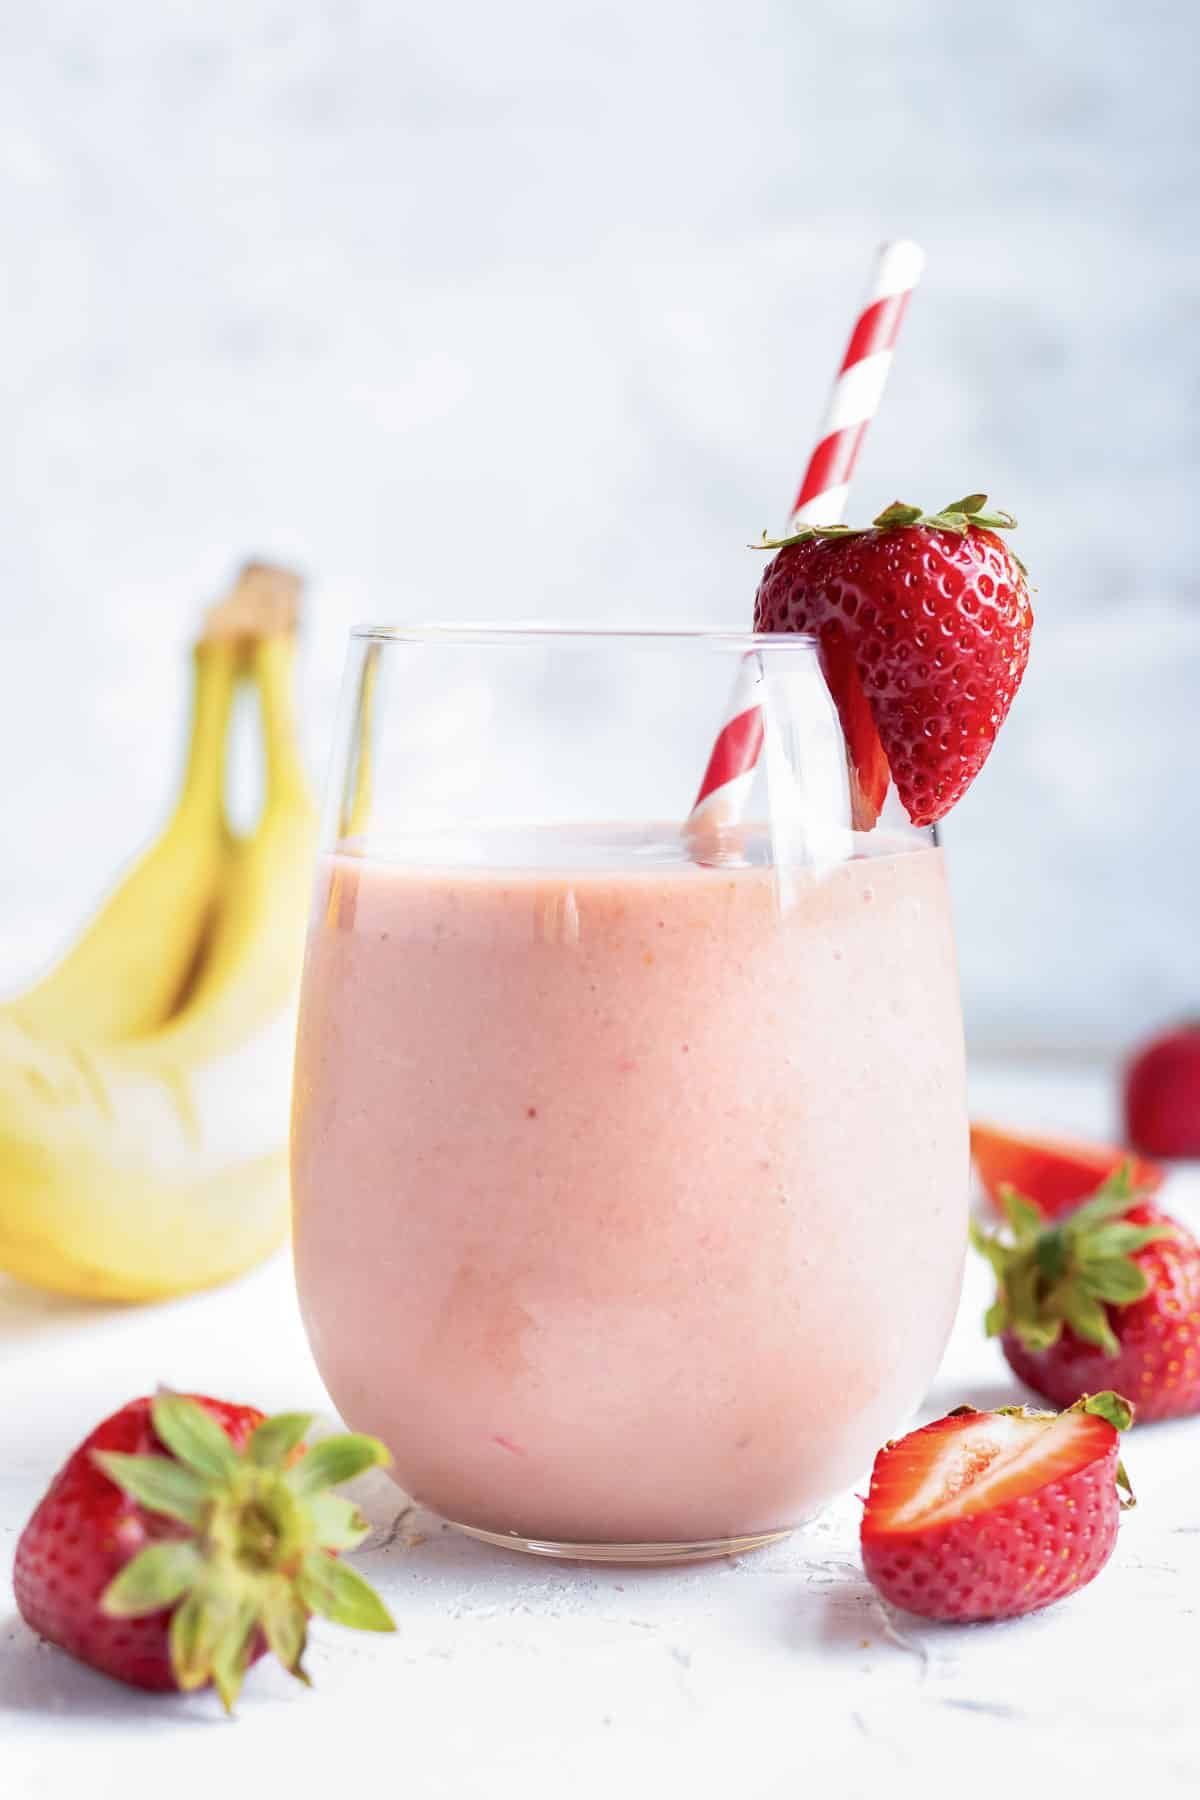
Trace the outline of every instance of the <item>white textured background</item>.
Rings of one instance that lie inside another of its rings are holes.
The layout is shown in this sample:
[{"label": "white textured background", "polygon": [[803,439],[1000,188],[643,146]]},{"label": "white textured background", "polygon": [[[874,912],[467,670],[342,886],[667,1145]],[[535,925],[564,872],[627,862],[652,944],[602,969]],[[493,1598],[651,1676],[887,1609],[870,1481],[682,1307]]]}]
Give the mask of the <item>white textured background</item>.
[{"label": "white textured background", "polygon": [[343,630],[356,616],[562,614],[745,624],[758,564],[743,544],[787,504],[875,240],[904,231],[925,241],[932,259],[858,483],[856,512],[901,495],[935,503],[978,485],[1023,517],[1021,544],[1039,587],[1034,666],[998,752],[948,828],[972,1042],[1107,1048],[1200,998],[1196,768],[1200,681],[1196,503],[1195,7],[1187,0],[1047,0],[984,12],[943,0],[446,1],[418,8],[400,0],[0,1],[0,566],[5,652],[0,668],[5,853],[0,890],[0,983],[13,984],[50,951],[166,805],[178,755],[184,647],[199,611],[247,550],[298,560],[314,581],[306,689],[313,760],[324,763]]}]

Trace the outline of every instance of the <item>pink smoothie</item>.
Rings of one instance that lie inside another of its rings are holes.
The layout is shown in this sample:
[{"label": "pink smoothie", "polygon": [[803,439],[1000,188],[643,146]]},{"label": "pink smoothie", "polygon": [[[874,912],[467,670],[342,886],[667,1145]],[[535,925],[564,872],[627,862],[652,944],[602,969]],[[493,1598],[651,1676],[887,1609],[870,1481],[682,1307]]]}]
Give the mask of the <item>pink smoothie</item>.
[{"label": "pink smoothie", "polygon": [[956,1305],[964,1244],[968,1155],[958,991],[943,862],[935,848],[919,848],[779,881],[772,869],[675,867],[423,868],[335,855],[321,870],[300,1025],[294,1129],[296,1260],[302,1307],[318,1365],[342,1416],[390,1444],[399,1483],[445,1517],[489,1531],[570,1543],[698,1542],[788,1527],[855,1478],[920,1399],[936,1368]]}]

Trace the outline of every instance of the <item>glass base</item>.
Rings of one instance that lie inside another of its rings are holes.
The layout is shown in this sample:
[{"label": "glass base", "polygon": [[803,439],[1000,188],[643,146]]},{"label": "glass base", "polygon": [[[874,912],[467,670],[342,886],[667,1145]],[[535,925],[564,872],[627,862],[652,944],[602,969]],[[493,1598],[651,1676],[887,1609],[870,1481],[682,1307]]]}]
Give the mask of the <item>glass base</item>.
[{"label": "glass base", "polygon": [[656,1542],[614,1544],[558,1542],[492,1532],[448,1520],[455,1530],[500,1549],[515,1550],[550,1559],[646,1566],[661,1566],[699,1561],[740,1554],[779,1542],[790,1535],[791,1527],[752,1535],[686,1543]]}]

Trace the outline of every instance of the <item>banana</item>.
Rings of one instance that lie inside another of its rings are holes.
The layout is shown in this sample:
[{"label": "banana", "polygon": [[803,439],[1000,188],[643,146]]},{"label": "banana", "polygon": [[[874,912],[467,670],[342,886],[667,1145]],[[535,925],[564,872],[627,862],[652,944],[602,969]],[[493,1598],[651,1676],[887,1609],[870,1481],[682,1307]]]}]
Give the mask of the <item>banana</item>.
[{"label": "banana", "polygon": [[39,1036],[72,1036],[102,1044],[137,1037],[166,1021],[185,990],[213,917],[227,850],[224,816],[224,745],[240,650],[233,640],[205,639],[194,650],[194,692],[191,737],[180,794],[170,821],[54,969],[1,1010]]},{"label": "banana", "polygon": [[176,1016],[139,1040],[119,1044],[49,1041],[14,1017],[0,1018],[0,1270],[68,1294],[116,1300],[145,1300],[213,1285],[240,1272],[275,1249],[286,1233],[288,1209],[286,1134],[295,998],[306,924],[316,817],[297,747],[291,700],[294,641],[290,634],[263,638],[244,654],[258,691],[265,752],[265,799],[257,830],[234,845],[222,900],[201,965]]}]

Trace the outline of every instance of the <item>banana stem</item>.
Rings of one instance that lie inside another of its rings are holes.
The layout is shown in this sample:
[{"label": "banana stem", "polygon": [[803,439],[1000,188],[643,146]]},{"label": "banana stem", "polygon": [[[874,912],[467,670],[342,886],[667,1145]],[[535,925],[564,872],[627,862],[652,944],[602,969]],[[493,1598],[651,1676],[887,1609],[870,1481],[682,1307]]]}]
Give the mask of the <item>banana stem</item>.
[{"label": "banana stem", "polygon": [[192,722],[178,808],[213,818],[223,813],[225,777],[224,747],[237,677],[237,648],[230,642],[203,639],[193,649],[194,683]]},{"label": "banana stem", "polygon": [[293,635],[272,635],[255,641],[248,652],[247,665],[258,691],[264,758],[266,798],[270,802],[291,798],[311,807],[310,788],[299,745],[294,700],[295,640]]}]

